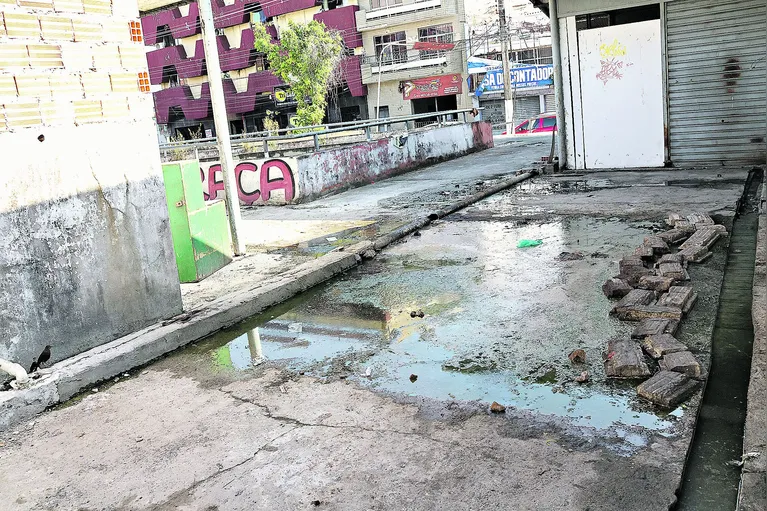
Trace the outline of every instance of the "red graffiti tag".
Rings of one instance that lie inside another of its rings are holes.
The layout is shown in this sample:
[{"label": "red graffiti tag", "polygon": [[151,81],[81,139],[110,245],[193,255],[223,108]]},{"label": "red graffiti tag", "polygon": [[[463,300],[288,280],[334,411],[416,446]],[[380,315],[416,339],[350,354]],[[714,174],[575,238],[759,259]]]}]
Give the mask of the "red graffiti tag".
[{"label": "red graffiti tag", "polygon": [[[624,69],[624,62],[613,58],[608,60],[601,60],[601,70],[596,76],[596,78],[602,81],[605,86],[610,79],[615,79],[619,80],[623,78],[622,70]],[[625,67],[629,67],[633,64],[628,63]]]},{"label": "red graffiti tag", "polygon": [[[264,162],[259,169],[258,164],[253,162],[241,162],[235,168],[235,178],[239,200],[243,205],[252,205],[260,202],[267,203],[272,197],[274,191],[283,190],[286,203],[292,201],[296,196],[296,188],[292,170],[288,164],[282,160],[275,159]],[[221,165],[216,164],[209,167],[207,178],[207,192],[203,192],[206,201],[219,199],[219,192],[225,190]],[[255,189],[248,189],[245,177],[250,173],[258,174],[259,187]],[[201,170],[201,177],[204,185],[206,180],[205,172]],[[279,175],[272,177],[275,170]]]}]

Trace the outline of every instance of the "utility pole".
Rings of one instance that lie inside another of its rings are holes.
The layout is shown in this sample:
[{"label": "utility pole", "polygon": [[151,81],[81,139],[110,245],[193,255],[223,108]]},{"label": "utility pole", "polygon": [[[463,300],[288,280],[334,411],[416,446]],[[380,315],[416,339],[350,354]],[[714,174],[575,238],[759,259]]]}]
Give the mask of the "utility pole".
[{"label": "utility pole", "polygon": [[504,0],[498,0],[498,8],[502,54],[504,82],[504,94],[506,129],[507,135],[512,135],[514,132],[513,118],[514,112],[513,93],[509,57],[509,41],[506,16],[505,11]]},{"label": "utility pole", "polygon": [[222,81],[222,76],[217,45],[211,0],[199,0],[199,7],[206,62],[217,141],[219,156],[221,163],[225,192],[225,200],[228,213],[232,241],[235,255],[240,256],[246,254],[246,246],[244,240],[240,237],[242,220],[235,176],[231,142]]}]

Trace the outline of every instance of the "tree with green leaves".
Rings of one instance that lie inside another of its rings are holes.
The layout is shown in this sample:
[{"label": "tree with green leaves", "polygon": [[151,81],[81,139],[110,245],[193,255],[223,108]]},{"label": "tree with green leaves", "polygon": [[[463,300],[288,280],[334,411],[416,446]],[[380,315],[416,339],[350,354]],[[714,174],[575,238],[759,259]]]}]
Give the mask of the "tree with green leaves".
[{"label": "tree with green leaves", "polygon": [[337,80],[338,67],[343,55],[344,46],[340,34],[336,31],[330,31],[323,23],[312,21],[304,25],[290,21],[287,29],[281,31],[279,44],[273,43],[263,24],[257,24],[254,28],[256,50],[265,54],[269,62],[271,71],[290,87],[297,102],[297,122],[300,127],[321,124],[324,119],[328,92]]}]

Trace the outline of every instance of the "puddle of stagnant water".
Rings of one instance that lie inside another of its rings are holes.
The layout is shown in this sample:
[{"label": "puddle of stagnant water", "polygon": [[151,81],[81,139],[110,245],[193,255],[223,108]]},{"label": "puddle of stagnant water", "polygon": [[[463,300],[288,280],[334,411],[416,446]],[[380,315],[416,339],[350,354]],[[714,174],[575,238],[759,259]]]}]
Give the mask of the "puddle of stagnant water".
[{"label": "puddle of stagnant water", "polygon": [[[583,218],[559,220],[513,227],[502,222],[482,221],[443,222],[388,249],[375,260],[231,330],[217,335],[191,349],[210,363],[211,371],[243,373],[265,366],[275,366],[322,378],[348,378],[375,391],[443,400],[498,402],[523,410],[567,418],[574,424],[602,429],[616,428],[631,445],[642,445],[645,439],[616,425],[670,433],[684,409],[662,415],[637,400],[633,384],[606,383],[601,356],[609,338],[629,335],[631,326],[608,318],[609,304],[602,294],[599,284],[616,273],[618,259],[648,234],[646,227],[621,221]],[[588,365],[574,367],[566,356],[577,347],[587,351]],[[543,239],[543,246],[526,250],[516,248],[519,239]],[[584,370],[591,372],[592,383],[580,386],[572,380]],[[559,261],[561,252],[582,252],[583,260]],[[423,310],[423,320],[410,314]]]}]

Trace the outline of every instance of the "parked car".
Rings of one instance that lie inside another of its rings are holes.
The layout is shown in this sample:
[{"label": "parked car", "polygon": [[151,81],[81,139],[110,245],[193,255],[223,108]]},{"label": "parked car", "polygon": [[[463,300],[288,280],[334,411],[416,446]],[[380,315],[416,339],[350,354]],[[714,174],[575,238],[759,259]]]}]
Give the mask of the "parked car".
[{"label": "parked car", "polygon": [[[556,114],[554,113],[545,113],[525,121],[514,128],[514,134],[527,134],[548,133],[557,131]],[[503,135],[508,134],[504,130]]]}]

